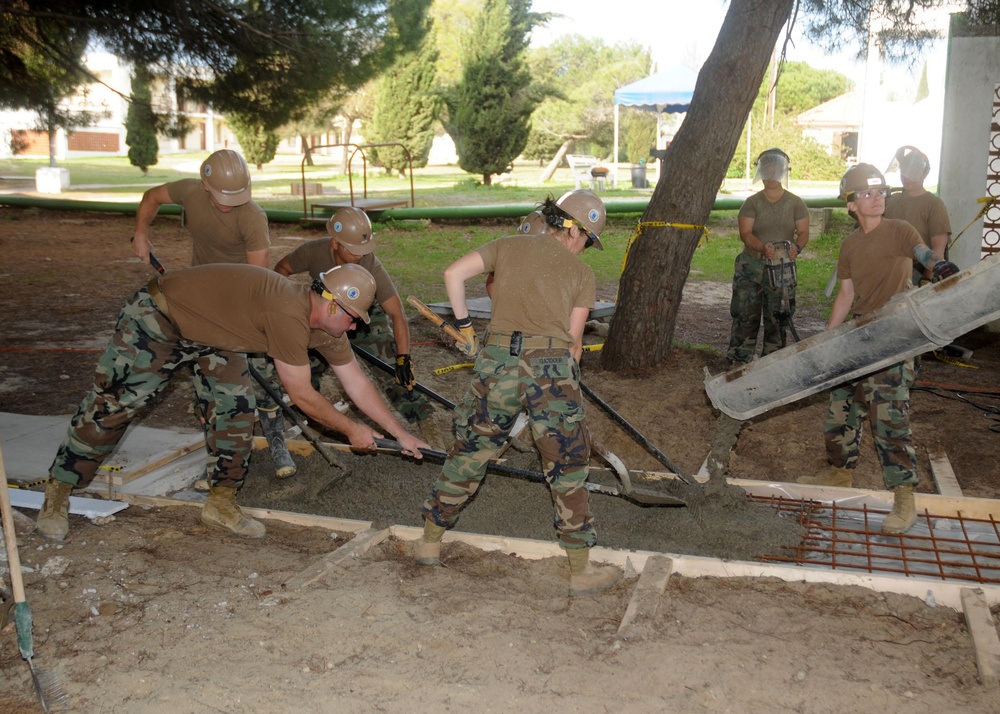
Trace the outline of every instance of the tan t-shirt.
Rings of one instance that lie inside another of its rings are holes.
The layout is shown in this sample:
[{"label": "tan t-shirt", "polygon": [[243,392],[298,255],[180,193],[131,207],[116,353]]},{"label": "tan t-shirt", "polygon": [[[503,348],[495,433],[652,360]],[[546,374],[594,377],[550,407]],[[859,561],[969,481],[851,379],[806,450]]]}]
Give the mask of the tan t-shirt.
[{"label": "tan t-shirt", "polygon": [[795,222],[809,216],[807,207],[800,197],[785,190],[777,201],[773,202],[767,199],[763,191],[753,194],[745,200],[738,213],[738,218],[749,218],[754,220],[752,232],[763,244],[784,241],[795,241],[796,237]]},{"label": "tan t-shirt", "polygon": [[904,193],[893,194],[887,199],[884,214],[885,218],[904,220],[914,227],[920,235],[926,245],[930,246],[930,240],[931,236],[951,233],[950,221],[944,202],[937,196],[928,191],[919,196],[910,196]]},{"label": "tan t-shirt", "polygon": [[505,333],[520,331],[526,336],[547,336],[573,342],[569,331],[571,311],[578,307],[593,308],[596,300],[595,278],[592,269],[577,256],[573,254],[557,239],[549,235],[535,236],[516,235],[495,240],[477,249],[484,262],[486,274],[493,272],[495,276],[490,331]]},{"label": "tan t-shirt", "polygon": [[904,221],[883,218],[877,227],[867,234],[858,228],[844,240],[840,250],[837,268],[837,278],[843,280],[852,279],[855,295],[851,313],[857,315],[864,315],[881,307],[896,294],[910,288],[914,248],[922,244],[920,236],[910,224]]},{"label": "tan t-shirt", "polygon": [[296,366],[308,365],[308,348],[316,349],[334,366],[349,364],[353,356],[347,336],[336,337],[309,327],[310,303],[309,288],[262,267],[249,265],[213,264],[172,271],[159,278],[161,290],[165,296],[170,315],[185,340],[219,349],[242,353],[264,353],[277,360]]},{"label": "tan t-shirt", "polygon": [[270,245],[267,216],[253,200],[224,214],[212,205],[210,195],[200,179],[184,179],[179,181],[168,183],[167,188],[171,201],[184,207],[187,227],[193,239],[192,266],[213,263],[247,263],[246,252],[268,249]]},{"label": "tan t-shirt", "polygon": [[[313,279],[317,279],[320,274],[336,266],[335,259],[330,249],[331,239],[321,238],[303,243],[285,257],[293,273],[308,272]],[[387,271],[374,253],[368,253],[361,257],[359,264],[371,273],[376,282],[376,302],[380,305],[391,298],[398,295],[397,291]]]}]

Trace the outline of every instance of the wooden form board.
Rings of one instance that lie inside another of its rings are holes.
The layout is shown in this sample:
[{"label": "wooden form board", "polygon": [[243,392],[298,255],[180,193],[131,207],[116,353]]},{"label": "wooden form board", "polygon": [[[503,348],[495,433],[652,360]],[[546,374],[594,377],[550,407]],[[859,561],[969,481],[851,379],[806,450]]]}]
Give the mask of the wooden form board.
[{"label": "wooden form board", "polygon": [[937,486],[938,493],[945,496],[958,497],[962,497],[962,491],[946,453],[941,449],[928,452],[930,463],[932,476]]},{"label": "wooden form board", "polygon": [[981,684],[990,689],[1000,688],[1000,639],[993,616],[981,589],[975,588],[964,588],[961,592],[961,600],[968,629],[974,646],[977,665]]},{"label": "wooden form board", "polygon": [[617,632],[617,640],[624,641],[636,638],[644,627],[653,621],[672,572],[672,559],[666,556],[660,555],[648,559],[636,585]]},{"label": "wooden form board", "polygon": [[283,585],[288,590],[299,590],[315,583],[323,578],[339,565],[350,559],[359,557],[375,546],[387,539],[390,535],[390,529],[386,528],[378,529],[370,528],[359,533],[352,539],[332,552],[324,556],[308,568],[287,580]]},{"label": "wooden form board", "polygon": [[189,435],[180,443],[162,452],[151,456],[138,462],[117,466],[112,463],[102,466],[93,482],[108,485],[112,487],[120,487],[185,455],[204,447],[205,441],[203,434],[198,433]]}]

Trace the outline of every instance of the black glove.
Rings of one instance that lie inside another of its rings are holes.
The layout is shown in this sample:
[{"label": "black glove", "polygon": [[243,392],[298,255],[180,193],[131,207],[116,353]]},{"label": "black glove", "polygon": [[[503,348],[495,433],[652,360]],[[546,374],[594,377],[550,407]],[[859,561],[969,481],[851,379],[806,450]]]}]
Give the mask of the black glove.
[{"label": "black glove", "polygon": [[395,379],[396,383],[410,391],[414,389],[416,382],[412,369],[411,358],[409,354],[398,354],[395,359]]},{"label": "black glove", "polygon": [[939,260],[933,267],[933,278],[935,282],[945,279],[960,272],[960,270],[956,264],[946,260]]}]

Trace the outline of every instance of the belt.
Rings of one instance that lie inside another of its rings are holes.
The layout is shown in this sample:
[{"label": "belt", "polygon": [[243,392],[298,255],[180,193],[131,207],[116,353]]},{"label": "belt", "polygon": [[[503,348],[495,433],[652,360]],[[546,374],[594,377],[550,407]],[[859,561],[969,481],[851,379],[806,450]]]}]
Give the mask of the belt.
[{"label": "belt", "polygon": [[167,301],[159,285],[159,277],[150,280],[146,287],[153,301],[157,308],[170,322],[176,326],[172,317],[171,317]]},{"label": "belt", "polygon": [[750,257],[757,260],[764,260],[764,252],[755,250],[748,248],[750,247],[745,247],[743,252],[747,254]]},{"label": "belt", "polygon": [[484,344],[510,348],[512,355],[520,354],[522,350],[560,348],[566,349],[571,346],[571,342],[558,338],[539,336],[524,336],[518,331],[510,335],[499,333],[489,333],[484,341]]}]

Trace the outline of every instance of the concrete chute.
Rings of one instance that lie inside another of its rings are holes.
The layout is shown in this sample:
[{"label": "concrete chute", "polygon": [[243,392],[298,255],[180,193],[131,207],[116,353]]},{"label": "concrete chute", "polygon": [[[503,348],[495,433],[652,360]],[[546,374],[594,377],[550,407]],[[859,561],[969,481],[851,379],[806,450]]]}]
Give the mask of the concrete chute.
[{"label": "concrete chute", "polygon": [[960,336],[1000,317],[1000,255],[995,255],[946,280],[899,294],[877,311],[796,343],[735,370],[706,378],[705,389],[713,405],[734,419],[745,420],[840,384],[877,371],[904,360],[949,344]]}]

